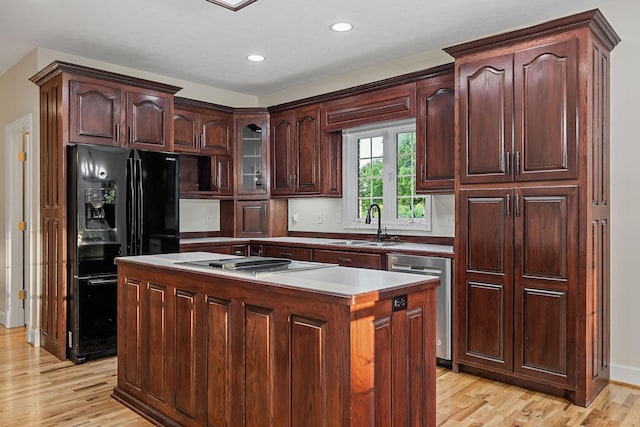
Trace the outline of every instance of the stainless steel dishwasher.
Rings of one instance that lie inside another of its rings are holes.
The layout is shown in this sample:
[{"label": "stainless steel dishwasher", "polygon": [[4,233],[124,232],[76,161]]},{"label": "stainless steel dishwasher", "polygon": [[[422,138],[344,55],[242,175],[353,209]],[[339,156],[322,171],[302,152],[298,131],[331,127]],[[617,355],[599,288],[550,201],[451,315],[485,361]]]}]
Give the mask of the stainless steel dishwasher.
[{"label": "stainless steel dishwasher", "polygon": [[410,255],[395,253],[387,254],[387,270],[394,271],[435,276],[440,277],[440,284],[436,292],[436,304],[437,308],[436,317],[436,355],[439,363],[450,367],[452,358],[452,259],[443,257],[423,256]]}]

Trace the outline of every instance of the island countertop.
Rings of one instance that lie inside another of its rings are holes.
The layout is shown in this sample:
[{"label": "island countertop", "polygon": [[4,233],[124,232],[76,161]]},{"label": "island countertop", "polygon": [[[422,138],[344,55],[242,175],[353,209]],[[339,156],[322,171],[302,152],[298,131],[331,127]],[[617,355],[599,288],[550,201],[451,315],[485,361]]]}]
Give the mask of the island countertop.
[{"label": "island countertop", "polygon": [[405,273],[359,268],[341,267],[336,265],[306,262],[311,268],[284,272],[272,272],[252,274],[223,269],[197,266],[188,263],[198,261],[234,258],[230,255],[205,252],[189,252],[154,255],[147,255],[118,258],[115,263],[119,264],[125,262],[160,268],[166,268],[199,274],[222,276],[285,288],[321,294],[338,298],[344,299],[345,303],[358,303],[362,298],[370,299],[373,293],[380,299],[386,298],[399,289],[406,289],[416,286],[423,286],[430,282],[434,287],[438,284],[432,280],[438,276],[416,275]]}]

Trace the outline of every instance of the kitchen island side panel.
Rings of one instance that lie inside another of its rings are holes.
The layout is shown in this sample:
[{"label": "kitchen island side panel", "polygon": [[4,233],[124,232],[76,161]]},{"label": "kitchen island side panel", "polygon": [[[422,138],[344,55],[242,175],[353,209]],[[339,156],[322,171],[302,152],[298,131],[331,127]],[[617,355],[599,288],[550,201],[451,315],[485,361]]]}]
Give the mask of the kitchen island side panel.
[{"label": "kitchen island side panel", "polygon": [[[142,298],[138,300],[133,292],[119,300],[119,315],[124,318],[130,312],[151,313],[158,311],[149,304],[162,304],[168,308],[164,340],[171,344],[164,355],[154,355],[152,359],[166,362],[164,385],[171,385],[165,399],[158,399],[157,391],[144,386],[158,383],[148,379],[150,358],[125,348],[118,352],[118,366],[134,366],[143,378],[135,386],[121,369],[113,396],[132,409],[157,422],[169,425],[202,426],[246,426],[335,427],[399,425],[435,426],[435,287],[438,280],[426,280],[423,287],[409,286],[410,292],[403,294],[401,289],[395,289],[385,298],[352,304],[345,298],[259,283],[254,280],[143,265],[119,259],[119,285],[123,291],[133,283],[149,284],[166,289],[166,300]],[[119,329],[121,343],[145,341],[153,332],[131,327]],[[393,312],[392,294],[405,301],[407,305]],[[150,323],[138,322],[142,328]],[[144,358],[132,362],[130,357]]]}]

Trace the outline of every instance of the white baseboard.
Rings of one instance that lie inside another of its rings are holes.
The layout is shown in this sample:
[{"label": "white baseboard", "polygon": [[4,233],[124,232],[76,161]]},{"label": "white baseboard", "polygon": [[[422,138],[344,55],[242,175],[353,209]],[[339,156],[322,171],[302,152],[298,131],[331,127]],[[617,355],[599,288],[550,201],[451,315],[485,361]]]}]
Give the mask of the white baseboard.
[{"label": "white baseboard", "polygon": [[32,329],[28,327],[27,330],[27,342],[34,346],[35,347],[40,347],[40,328],[36,328]]},{"label": "white baseboard", "polygon": [[634,386],[640,387],[640,367],[615,364],[612,363],[610,366],[610,380],[618,382],[628,384]]},{"label": "white baseboard", "polygon": [[0,324],[6,327],[6,312],[4,310],[0,310]]}]

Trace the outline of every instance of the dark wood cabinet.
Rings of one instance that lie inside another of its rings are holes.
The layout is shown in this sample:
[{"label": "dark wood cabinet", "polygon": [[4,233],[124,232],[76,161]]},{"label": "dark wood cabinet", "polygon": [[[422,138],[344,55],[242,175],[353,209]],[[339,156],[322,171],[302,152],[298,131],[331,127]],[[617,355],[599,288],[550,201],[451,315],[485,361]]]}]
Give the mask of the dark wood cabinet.
[{"label": "dark wood cabinet", "polygon": [[181,98],[177,98],[175,103],[173,119],[174,123],[174,150],[178,152],[220,155],[233,155],[233,142],[234,138],[233,127],[233,114],[230,108],[220,111],[214,108],[223,108],[216,106],[211,106],[207,103]]},{"label": "dark wood cabinet", "polygon": [[456,142],[456,270],[454,370],[466,370],[566,397],[577,405],[587,406],[603,388],[609,380],[609,247],[608,234],[609,214],[608,162],[609,138],[609,70],[610,52],[620,40],[599,11],[595,10],[505,34],[445,49],[456,58],[458,138]]},{"label": "dark wood cabinet", "polygon": [[459,69],[460,94],[460,127],[463,145],[461,151],[461,183],[557,180],[577,178],[577,119],[578,79],[577,54],[578,38],[571,37],[566,40],[545,44],[540,47],[528,47],[510,54],[497,56],[463,64]]},{"label": "dark wood cabinet", "polygon": [[173,151],[173,123],[172,119],[173,109],[173,97],[150,94],[144,90],[127,90],[126,95],[126,146],[130,148],[148,150]]},{"label": "dark wood cabinet", "polygon": [[83,143],[119,146],[121,139],[122,107],[122,89],[114,85],[92,81],[74,80],[69,82],[70,91],[69,100],[69,140],[74,142]]},{"label": "dark wood cabinet", "polygon": [[236,202],[235,212],[236,218],[235,237],[265,237],[282,236],[287,234],[288,214],[286,200],[240,200]]},{"label": "dark wood cabinet", "polygon": [[172,97],[166,94],[105,81],[98,78],[76,77],[69,84],[69,142],[85,143],[118,146],[151,150],[173,151],[171,114],[173,106]]},{"label": "dark wood cabinet", "polygon": [[180,154],[180,197],[185,198],[233,197],[234,193],[234,187],[233,160],[232,156],[224,155],[216,155],[208,156]]},{"label": "dark wood cabinet", "polygon": [[455,122],[454,118],[455,110],[454,76],[452,72],[443,75],[429,78],[417,83],[416,153],[416,193],[454,193],[454,168]]},{"label": "dark wood cabinet", "polygon": [[576,357],[575,348],[570,345],[570,337],[577,333],[575,322],[575,289],[578,256],[577,247],[577,187],[534,187],[533,188],[465,189],[460,191],[460,239],[467,243],[458,255],[458,262],[462,267],[456,310],[461,316],[457,331],[460,361],[507,373],[514,372],[563,387],[571,386],[574,382],[572,366]]},{"label": "dark wood cabinet", "polygon": [[222,243],[213,242],[211,243],[202,243],[180,244],[180,252],[207,252],[220,253],[239,256],[248,256],[248,244],[232,244],[224,242]]},{"label": "dark wood cabinet", "polygon": [[371,269],[384,270],[384,254],[333,250],[325,249],[315,249],[313,252],[313,261],[325,263],[329,263],[347,267],[367,268]]},{"label": "dark wood cabinet", "polygon": [[[181,88],[59,61],[54,61],[29,79],[40,87],[40,176],[43,284],[42,301],[41,343],[45,349],[61,359],[66,359],[67,341],[67,246],[67,205],[67,144],[84,143],[118,146],[133,146],[147,149],[172,150],[172,121],[173,95]],[[128,144],[129,134],[134,145]]]},{"label": "dark wood cabinet", "polygon": [[269,124],[268,113],[240,113],[236,115],[235,124],[237,144],[236,148],[237,194],[242,197],[254,196],[258,198],[263,198],[269,193],[269,184],[268,140]]},{"label": "dark wood cabinet", "polygon": [[300,194],[318,194],[321,190],[321,153],[320,148],[321,136],[319,116],[321,111],[318,105],[310,106],[271,114],[270,118],[271,126],[271,172],[272,179],[271,196],[286,196]]},{"label": "dark wood cabinet", "polygon": [[415,105],[416,85],[413,81],[412,83],[400,84],[390,87],[329,101],[322,104],[322,129],[326,132],[341,130],[372,123],[415,117],[416,111]]},{"label": "dark wood cabinet", "polygon": [[263,256],[271,257],[284,258],[296,260],[307,261],[312,261],[313,257],[312,254],[313,250],[309,248],[293,247],[289,246],[271,245],[263,245]]},{"label": "dark wood cabinet", "polygon": [[[205,426],[349,427],[370,426],[407,426],[427,427],[435,424],[435,281],[417,281],[397,288],[353,295],[340,295],[256,281],[249,276],[242,278],[196,273],[123,261],[118,264],[118,321],[123,327],[118,329],[118,381],[113,397],[160,425]],[[393,310],[392,299],[399,296],[408,302],[405,310]]]}]

